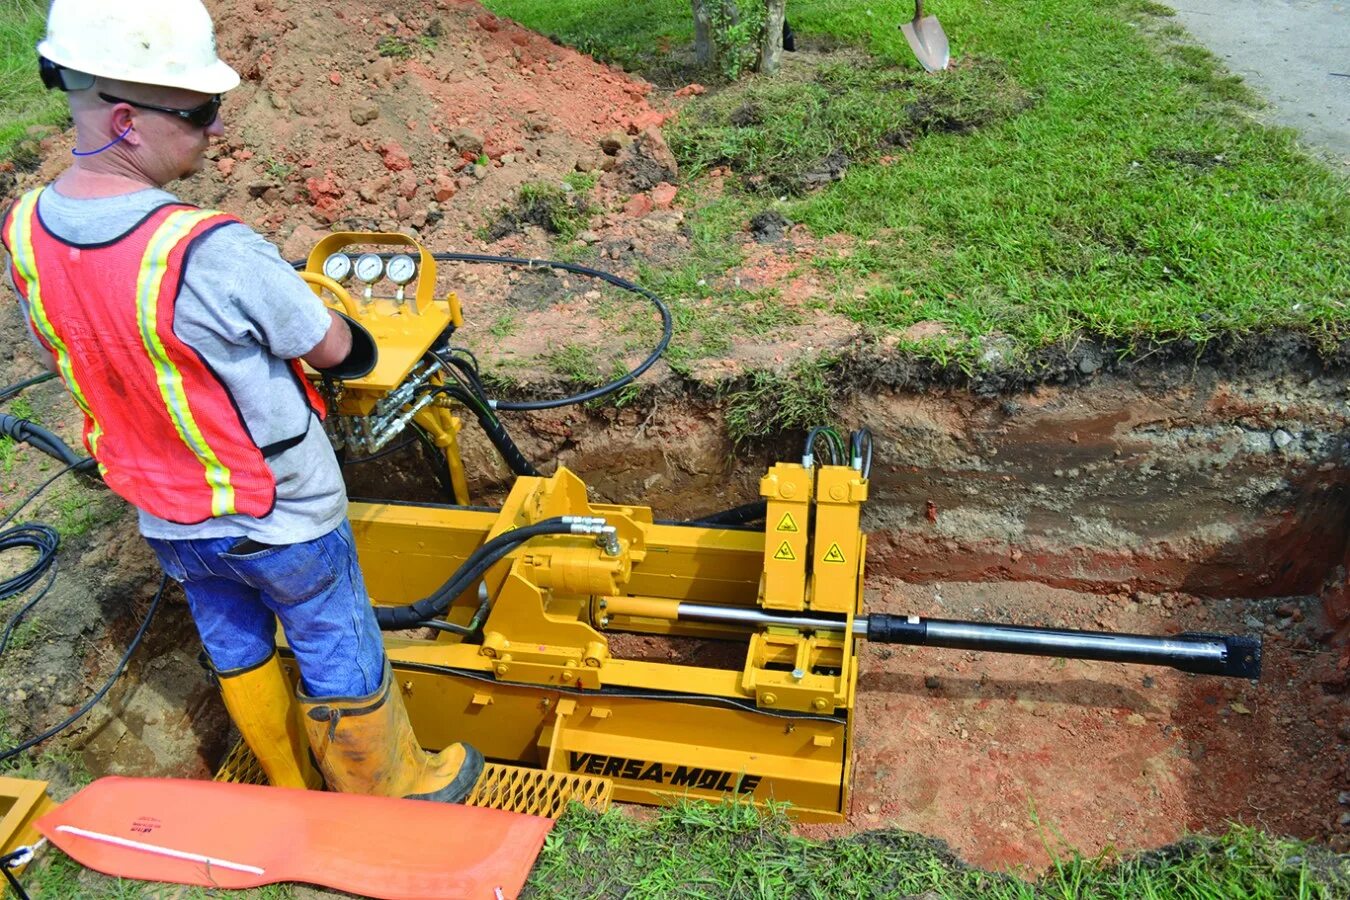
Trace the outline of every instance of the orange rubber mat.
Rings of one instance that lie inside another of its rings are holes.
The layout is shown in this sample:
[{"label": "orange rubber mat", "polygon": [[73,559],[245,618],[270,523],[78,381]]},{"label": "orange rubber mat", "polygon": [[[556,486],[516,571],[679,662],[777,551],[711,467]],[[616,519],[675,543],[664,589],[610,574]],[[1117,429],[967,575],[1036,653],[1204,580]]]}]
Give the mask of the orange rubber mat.
[{"label": "orange rubber mat", "polygon": [[106,874],[137,879],[236,889],[288,881],[304,882],[386,900],[518,897],[553,820],[499,810],[430,802],[202,781],[105,777],[93,783],[36,823],[38,829],[54,844],[83,865]]}]

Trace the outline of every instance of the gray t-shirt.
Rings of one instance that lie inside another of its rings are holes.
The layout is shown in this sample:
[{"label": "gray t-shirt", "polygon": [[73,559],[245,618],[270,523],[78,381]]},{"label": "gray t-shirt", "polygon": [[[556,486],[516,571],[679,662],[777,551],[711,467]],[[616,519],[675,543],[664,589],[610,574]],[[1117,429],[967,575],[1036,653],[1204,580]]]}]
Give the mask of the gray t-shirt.
[{"label": "gray t-shirt", "polygon": [[[331,321],[327,309],[281,257],[273,245],[242,224],[228,224],[210,233],[195,245],[187,261],[174,315],[174,333],[204,357],[229,391],[256,445],[263,447],[305,434],[301,442],[267,459],[276,480],[276,505],[267,517],[235,515],[214,518],[197,525],[179,525],[140,511],[140,530],[145,536],[168,540],[240,536],[271,544],[289,544],[318,538],[339,525],[346,515],[347,501],[340,468],[320,421],[311,411],[287,362],[311,351],[325,335]],[[67,242],[85,244],[109,241],[133,229],[152,209],[178,200],[167,192],[149,189],[109,198],[71,199],[50,188],[40,195],[38,212],[46,227]]]}]

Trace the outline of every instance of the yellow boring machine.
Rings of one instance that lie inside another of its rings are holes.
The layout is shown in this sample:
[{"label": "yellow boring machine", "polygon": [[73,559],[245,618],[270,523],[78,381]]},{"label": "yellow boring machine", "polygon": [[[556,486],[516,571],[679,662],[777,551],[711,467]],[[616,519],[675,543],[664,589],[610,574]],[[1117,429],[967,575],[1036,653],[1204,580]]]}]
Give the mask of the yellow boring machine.
[{"label": "yellow boring machine", "polygon": [[[395,673],[421,745],[431,750],[464,739],[492,761],[478,791],[496,791],[470,803],[540,811],[526,796],[598,796],[659,805],[684,797],[784,803],[802,821],[838,821],[848,812],[859,645],[863,640],[1164,665],[1195,673],[1256,678],[1260,668],[1260,638],[1194,634],[1159,638],[869,614],[862,608],[866,537],[859,528],[871,464],[870,434],[860,429],[847,442],[831,428],[813,429],[801,461],[775,464],[760,480],[761,502],[689,523],[657,522],[648,506],[593,504],[581,479],[563,467],[544,478],[515,448],[497,414],[590,401],[632,381],[659,357],[670,337],[670,314],[658,298],[619,277],[569,264],[461,254],[433,254],[399,234],[340,233],[320,241],[303,265],[302,278],[370,334],[378,355],[367,374],[341,381],[316,378],[330,408],[325,424],[336,448],[349,460],[371,459],[408,431],[437,449],[438,470],[454,503],[353,502],[349,510],[362,567]],[[665,335],[646,361],[610,385],[557,401],[497,402],[486,395],[472,354],[451,343],[462,318],[457,296],[435,297],[438,260],[555,267],[638,293],[656,304]],[[465,413],[477,419],[518,477],[501,509],[472,507],[458,442]],[[714,639],[726,649],[696,661],[623,658],[621,634]],[[38,806],[15,793],[0,834],[0,852],[24,838]],[[260,780],[260,770],[241,744],[221,768],[222,780]],[[251,723],[239,722],[247,744]]]},{"label": "yellow boring machine", "polygon": [[[817,428],[801,462],[778,463],[759,482],[763,504],[696,523],[662,523],[644,505],[591,504],[584,482],[564,468],[540,477],[512,445],[495,414],[500,410],[542,408],[560,403],[498,403],[485,397],[472,355],[450,345],[462,318],[457,296],[435,298],[437,259],[555,266],[636,291],[657,302],[667,333],[654,355],[616,385],[633,379],[658,356],[669,336],[669,314],[656,298],[619,278],[568,264],[428,252],[404,235],[344,233],[326,237],[310,254],[301,275],[324,297],[368,329],[378,348],[378,362],[367,376],[319,385],[330,405],[329,434],[343,454],[372,456],[411,426],[442,451],[454,504],[353,502],[350,515],[368,588],[419,740],[429,750],[466,739],[497,763],[561,775],[587,775],[609,780],[616,800],[661,804],[680,797],[785,802],[800,820],[837,821],[848,811],[858,648],[862,640],[1167,665],[1193,672],[1255,679],[1260,673],[1260,638],[1191,634],[1160,638],[866,614],[862,606],[866,539],[858,522],[869,490],[870,438],[855,431],[846,451],[837,433]],[[465,412],[475,416],[519,475],[501,509],[471,508],[457,440]],[[734,648],[717,665],[622,658],[612,638],[618,633],[719,639]]]}]

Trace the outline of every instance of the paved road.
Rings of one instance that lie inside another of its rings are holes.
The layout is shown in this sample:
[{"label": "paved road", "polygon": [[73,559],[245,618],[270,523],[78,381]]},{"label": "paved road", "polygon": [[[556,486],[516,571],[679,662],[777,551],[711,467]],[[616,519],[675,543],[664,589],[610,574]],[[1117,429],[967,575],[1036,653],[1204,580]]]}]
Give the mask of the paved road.
[{"label": "paved road", "polygon": [[1179,20],[1201,42],[1226,61],[1230,70],[1241,75],[1274,106],[1266,112],[1268,120],[1297,129],[1307,144],[1326,153],[1346,167],[1350,167],[1350,0],[1163,0],[1175,6]]}]

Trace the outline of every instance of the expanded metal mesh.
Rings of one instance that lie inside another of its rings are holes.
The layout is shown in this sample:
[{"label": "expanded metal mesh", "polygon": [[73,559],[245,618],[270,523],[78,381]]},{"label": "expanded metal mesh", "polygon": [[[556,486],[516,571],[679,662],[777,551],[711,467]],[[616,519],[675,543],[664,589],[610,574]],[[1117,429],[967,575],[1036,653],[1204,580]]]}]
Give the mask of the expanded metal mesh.
[{"label": "expanded metal mesh", "polygon": [[[498,809],[551,818],[558,818],[570,803],[575,802],[597,812],[607,810],[612,800],[612,782],[605,778],[560,773],[489,763],[465,805]],[[226,757],[214,779],[221,782],[266,785],[267,779],[253,754],[242,740]]]}]

